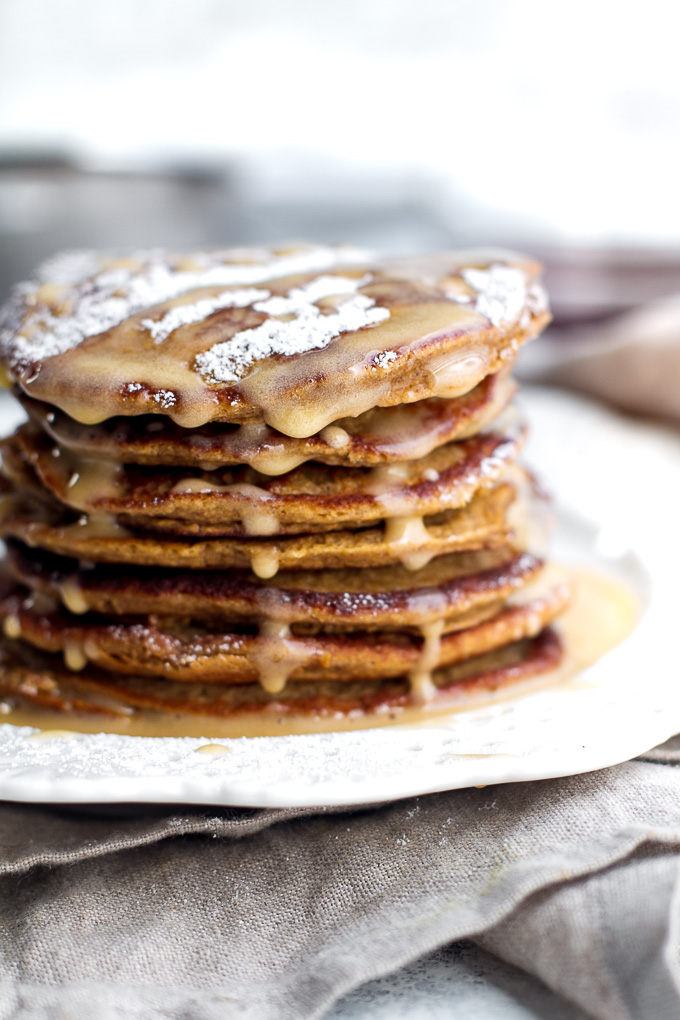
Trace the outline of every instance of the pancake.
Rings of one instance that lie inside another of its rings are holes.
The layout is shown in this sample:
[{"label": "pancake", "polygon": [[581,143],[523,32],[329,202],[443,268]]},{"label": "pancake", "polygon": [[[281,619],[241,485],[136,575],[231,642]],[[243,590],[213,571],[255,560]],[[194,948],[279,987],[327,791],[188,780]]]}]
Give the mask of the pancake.
[{"label": "pancake", "polygon": [[282,476],[265,476],[245,466],[188,474],[184,468],[151,467],[85,460],[58,449],[34,423],[21,426],[12,437],[0,443],[4,471],[12,477],[12,463],[22,460],[33,468],[43,486],[60,501],[78,511],[118,514],[118,521],[154,530],[165,521],[175,534],[194,534],[197,527],[209,526],[213,535],[274,535],[373,523],[385,518],[433,514],[468,503],[478,488],[499,478],[507,464],[516,458],[524,438],[524,428],[515,416],[509,415],[507,423],[499,422],[490,431],[440,446],[419,460],[370,468],[349,468],[339,471],[331,466],[313,463],[302,465]]},{"label": "pancake", "polygon": [[[271,719],[286,717],[343,718],[382,717],[388,712],[399,712],[418,703],[406,679],[339,682],[291,682],[282,694],[271,696],[258,685],[195,684],[120,677],[91,666],[79,674],[68,670],[57,656],[41,653],[18,641],[0,641],[0,695],[9,709],[15,704],[27,704],[58,713],[98,714],[105,730],[105,717],[127,717],[139,711],[203,716],[209,729],[209,719],[245,717],[250,714]],[[479,694],[488,694],[556,669],[563,655],[558,635],[548,627],[535,638],[522,640],[435,672],[430,708],[459,704]]]},{"label": "pancake", "polygon": [[50,498],[37,498],[35,492],[17,491],[7,481],[0,479],[0,538],[12,537],[49,552],[97,563],[124,563],[140,566],[181,567],[191,569],[250,569],[260,577],[273,577],[279,570],[366,567],[400,563],[414,570],[434,557],[453,552],[476,550],[508,544],[513,534],[507,516],[515,495],[515,486],[504,481],[491,489],[482,488],[466,506],[421,519],[413,518],[401,523],[401,534],[394,533],[400,525],[328,532],[270,539],[241,538],[183,541],[143,532],[135,532],[101,516],[76,515]]},{"label": "pancake", "polygon": [[399,677],[421,668],[426,655],[428,670],[447,666],[524,638],[535,636],[557,616],[569,599],[569,586],[549,571],[512,603],[496,603],[473,610],[441,628],[431,628],[425,637],[404,630],[299,635],[287,628],[286,633],[254,633],[233,628],[207,629],[201,621],[181,618],[143,619],[112,622],[90,614],[81,617],[44,605],[11,580],[0,587],[0,615],[8,637],[20,638],[45,651],[62,653],[67,667],[78,672],[90,663],[119,674],[162,677],[172,681],[246,684],[262,681],[264,659],[270,660],[267,689],[281,690],[286,682],[305,680],[348,682],[352,680]]},{"label": "pancake", "polygon": [[527,431],[511,401],[516,388],[510,374],[519,346],[546,325],[548,312],[536,262],[505,252],[448,254],[412,260],[375,260],[343,247],[295,246],[284,249],[219,250],[179,256],[154,251],[118,258],[73,252],[40,268],[36,280],[19,286],[5,311],[0,337],[0,363],[30,419],[1,443],[0,534],[6,541],[5,574],[0,574],[0,695],[15,704],[114,720],[153,715],[235,721],[235,732],[265,733],[280,719],[377,725],[406,711],[452,704],[555,668],[562,652],[551,626],[570,599],[569,585],[538,551],[535,532],[544,530],[545,502],[518,461]]},{"label": "pancake", "polygon": [[148,415],[137,418],[114,418],[96,425],[83,425],[45,404],[17,394],[29,416],[61,448],[82,457],[130,464],[184,466],[206,471],[227,466],[245,464],[264,474],[283,474],[309,460],[331,465],[368,466],[421,458],[439,446],[456,439],[468,438],[488,426],[506,406],[516,391],[516,385],[505,371],[486,377],[471,391],[458,398],[432,398],[397,407],[372,409],[354,418],[342,418],[315,435],[301,439],[289,437],[264,424],[236,425],[225,423],[211,423],[198,430],[185,429],[158,415]]},{"label": "pancake", "polygon": [[539,279],[540,265],[526,258],[503,252],[473,252],[372,262],[360,253],[340,248],[300,247],[265,251],[219,250],[179,256],[153,251],[118,259],[84,252],[62,256],[38,269],[35,280],[19,285],[6,308],[0,333],[0,360],[7,374],[28,396],[61,409],[78,422],[90,424],[118,416],[160,413],[187,428],[198,428],[211,421],[264,422],[288,436],[309,437],[342,417],[353,417],[371,409],[406,404],[436,396],[458,397],[513,360],[519,345],[536,334],[548,323],[547,301]]},{"label": "pancake", "polygon": [[192,619],[242,621],[267,620],[288,625],[295,623],[333,627],[373,628],[416,627],[438,620],[451,620],[460,614],[510,596],[537,576],[543,564],[533,555],[504,548],[441,556],[414,573],[401,566],[368,568],[361,571],[337,570],[282,572],[270,583],[245,572],[137,570],[133,573],[123,567],[100,565],[90,570],[71,560],[51,556],[9,541],[6,560],[13,576],[30,589],[56,598],[75,614],[91,611],[107,615],[182,615]]}]

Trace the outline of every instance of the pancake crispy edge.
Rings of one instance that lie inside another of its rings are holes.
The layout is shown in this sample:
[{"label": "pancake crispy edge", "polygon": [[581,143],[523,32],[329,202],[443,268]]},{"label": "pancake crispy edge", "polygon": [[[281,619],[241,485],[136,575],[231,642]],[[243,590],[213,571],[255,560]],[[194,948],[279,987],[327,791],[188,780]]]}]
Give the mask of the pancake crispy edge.
[{"label": "pancake crispy edge", "polygon": [[[69,668],[79,670],[89,663],[112,672],[194,683],[257,683],[260,678],[260,665],[263,652],[275,662],[285,660],[290,666],[286,676],[287,682],[298,680],[337,681],[399,677],[418,667],[425,645],[422,637],[407,631],[323,633],[307,636],[268,637],[227,628],[211,632],[190,620],[160,620],[108,622],[95,617],[77,617],[62,611],[45,612],[22,590],[10,585],[0,598],[0,614],[8,636],[18,636],[44,651],[62,653]],[[473,610],[445,627],[432,668],[440,668],[536,634],[553,621],[570,600],[570,588],[564,579],[549,578],[508,604],[499,603]]]},{"label": "pancake crispy edge", "polygon": [[[276,717],[380,717],[415,705],[407,680],[328,682],[321,683],[297,682],[289,684],[283,694],[269,695],[258,685],[189,685],[178,682],[123,678],[94,669],[83,675],[67,671],[58,658],[5,639],[0,641],[0,695],[9,704],[19,702],[55,712],[96,714],[112,717],[124,717],[138,710],[203,716],[207,720],[252,715]],[[436,690],[431,709],[463,702],[480,693],[492,693],[555,669],[562,659],[563,651],[560,639],[550,627],[534,638],[525,639],[435,672],[433,678]]]},{"label": "pancake crispy edge", "polygon": [[509,596],[535,579],[544,565],[537,557],[508,548],[453,554],[435,559],[415,573],[400,566],[372,568],[361,571],[296,571],[278,575],[273,582],[240,572],[138,570],[134,575],[124,568],[100,566],[96,569],[79,568],[78,563],[30,550],[12,540],[8,543],[7,562],[10,573],[29,589],[62,601],[71,610],[121,616],[154,614],[248,622],[265,619],[287,624],[300,623],[323,626],[372,628],[417,627],[434,620],[446,620]]},{"label": "pancake crispy edge", "polygon": [[57,554],[93,562],[200,569],[254,569],[260,577],[272,576],[277,570],[370,567],[407,561],[410,556],[423,560],[452,552],[494,547],[510,542],[511,530],[507,517],[516,492],[513,485],[503,482],[493,488],[480,490],[466,506],[423,519],[426,530],[407,531],[397,542],[381,526],[377,527],[267,538],[233,537],[184,541],[159,533],[134,531],[115,522],[75,515],[55,501],[16,491],[7,481],[0,479],[0,498],[3,504],[0,516],[0,536],[16,538],[33,547]]},{"label": "pancake crispy edge", "polygon": [[517,456],[525,438],[525,428],[515,420],[507,426],[440,447],[418,461],[373,468],[349,468],[342,470],[319,464],[305,464],[282,476],[264,476],[248,468],[229,468],[187,477],[186,469],[116,466],[102,462],[84,462],[54,455],[54,449],[42,432],[30,424],[21,426],[13,436],[0,442],[4,474],[11,479],[22,474],[21,460],[33,469],[44,487],[61,502],[75,510],[118,514],[120,522],[155,529],[169,521],[178,534],[183,532],[183,522],[190,522],[189,534],[208,525],[224,534],[279,534],[372,523],[387,517],[433,514],[465,505],[482,485],[494,482]]}]

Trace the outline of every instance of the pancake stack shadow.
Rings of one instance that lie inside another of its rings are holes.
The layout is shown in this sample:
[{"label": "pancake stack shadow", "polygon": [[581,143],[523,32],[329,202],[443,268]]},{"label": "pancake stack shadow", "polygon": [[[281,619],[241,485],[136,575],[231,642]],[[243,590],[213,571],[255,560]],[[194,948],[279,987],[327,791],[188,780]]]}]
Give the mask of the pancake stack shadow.
[{"label": "pancake stack shadow", "polygon": [[[102,725],[142,713],[230,720],[262,720],[262,733],[293,719],[344,724],[402,719],[405,710],[440,708],[488,695],[557,667],[563,652],[551,624],[569,601],[569,584],[542,559],[544,499],[517,460],[527,431],[512,403],[516,388],[510,374],[518,346],[548,321],[526,268],[501,265],[526,279],[521,303],[508,312],[509,295],[490,289],[509,319],[495,321],[482,278],[490,279],[498,262],[472,261],[470,284],[458,260],[433,282],[419,267],[334,268],[294,273],[268,268],[266,301],[214,282],[194,255],[191,284],[133,304],[133,287],[150,265],[138,256],[133,266],[108,263],[65,284],[41,280],[14,299],[3,343],[4,363],[29,420],[2,444],[2,534],[8,546],[0,599],[5,638],[1,649],[0,694],[9,716],[18,705],[101,718]],[[361,318],[316,346],[259,346],[263,324],[272,336],[292,321],[303,332],[344,313],[339,295],[358,292]],[[113,325],[103,319],[55,350],[62,320],[72,325],[106,271],[121,273],[114,299],[128,302]],[[261,390],[221,378],[211,357],[246,336],[258,354],[252,376],[271,370],[277,385]],[[347,383],[348,417],[334,412],[337,389],[325,382],[336,366],[339,381],[349,374],[348,337],[359,339],[372,357],[370,382]],[[169,359],[171,336],[177,362],[205,380],[200,401],[190,404],[191,385],[162,366],[158,349]],[[125,358],[130,336],[150,355],[145,378]],[[455,331],[431,330],[433,306],[450,303]],[[251,270],[258,257],[222,253],[213,266]],[[417,343],[428,355],[400,376],[393,363]],[[108,345],[95,376],[88,362],[99,343]],[[41,301],[50,308],[31,335],[31,316]],[[189,274],[184,264],[165,262],[171,275]],[[304,292],[317,310],[299,311]]]}]

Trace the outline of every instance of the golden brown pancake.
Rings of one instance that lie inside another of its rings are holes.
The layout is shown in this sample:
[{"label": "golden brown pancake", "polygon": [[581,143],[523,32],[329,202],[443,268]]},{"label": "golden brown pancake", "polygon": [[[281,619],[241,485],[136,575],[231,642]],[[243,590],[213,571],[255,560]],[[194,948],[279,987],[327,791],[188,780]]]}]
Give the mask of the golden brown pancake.
[{"label": "golden brown pancake", "polygon": [[296,623],[335,627],[383,628],[420,626],[435,620],[450,620],[461,614],[509,596],[535,578],[543,565],[535,556],[505,548],[441,556],[414,573],[401,566],[343,570],[281,572],[271,581],[262,580],[247,572],[225,571],[135,570],[100,564],[94,570],[79,566],[78,562],[52,556],[9,541],[7,561],[13,576],[30,588],[61,600],[71,611],[119,615],[161,614],[180,615],[195,619],[215,619],[246,622],[265,619],[287,624]]},{"label": "golden brown pancake", "polygon": [[367,466],[421,458],[439,446],[456,439],[468,438],[485,428],[506,406],[516,391],[516,385],[505,371],[485,377],[473,390],[455,399],[432,398],[396,407],[371,409],[355,418],[342,418],[317,434],[301,439],[289,437],[264,424],[239,425],[212,422],[199,430],[182,428],[164,416],[150,415],[133,418],[114,418],[95,425],[83,425],[48,405],[17,394],[28,414],[60,449],[69,451],[81,457],[132,464],[184,466],[207,470],[233,465],[249,465],[264,474],[283,474],[310,460],[332,465]]},{"label": "golden brown pancake", "polygon": [[508,544],[512,536],[507,516],[516,492],[513,485],[503,482],[491,489],[482,488],[466,506],[423,518],[424,532],[415,518],[412,527],[407,521],[397,542],[393,528],[379,527],[282,537],[276,539],[239,537],[196,540],[189,542],[124,528],[110,520],[73,513],[56,501],[15,490],[6,480],[0,479],[0,497],[3,503],[0,519],[0,537],[12,537],[47,551],[92,562],[202,569],[251,569],[260,577],[273,577],[278,570],[369,567],[400,563],[422,565],[431,558],[453,552],[489,548]]},{"label": "golden brown pancake", "polygon": [[1,444],[0,535],[7,540],[6,575],[0,576],[0,613],[6,637],[0,644],[0,695],[14,702],[114,719],[143,711],[209,719],[255,718],[247,732],[263,732],[278,718],[382,719],[424,703],[445,704],[553,669],[562,652],[549,626],[569,600],[569,585],[535,554],[531,525],[536,509],[530,482],[516,463],[526,430],[509,402],[516,388],[509,375],[520,344],[537,333],[549,318],[536,262],[506,252],[468,253],[376,261],[343,248],[293,246],[285,249],[216,250],[181,256],[144,251],[122,258],[75,252],[39,269],[36,280],[18,287],[0,327],[0,363],[31,419]]},{"label": "golden brown pancake", "polygon": [[[407,630],[387,631],[318,632],[313,636],[259,634],[222,626],[212,630],[196,619],[134,619],[112,622],[92,614],[81,616],[43,606],[24,589],[10,581],[0,586],[0,614],[8,636],[19,637],[46,652],[61,652],[69,668],[78,671],[90,663],[113,672],[166,678],[173,681],[223,683],[257,683],[260,678],[259,662],[267,655],[276,663],[286,662],[285,680],[345,681],[403,676],[417,668],[423,656],[424,638]],[[527,594],[521,593],[515,603],[495,603],[472,610],[442,628],[430,668],[442,668],[538,633],[553,620],[569,600],[569,587],[561,579],[550,577],[536,583]]]},{"label": "golden brown pancake", "polygon": [[[290,682],[282,693],[273,697],[256,684],[198,684],[120,677],[92,666],[80,673],[69,671],[57,656],[39,652],[19,641],[0,641],[0,695],[8,705],[25,703],[63,713],[95,713],[101,716],[121,716],[137,710],[205,716],[206,720],[242,716],[252,713],[268,716],[360,717],[416,705],[406,679],[338,682]],[[481,693],[489,693],[556,668],[562,656],[561,640],[549,627],[536,637],[516,642],[437,671],[433,675],[435,691],[431,706],[455,704]]]},{"label": "golden brown pancake", "polygon": [[429,515],[466,504],[481,486],[498,480],[508,463],[516,458],[525,435],[522,424],[512,419],[506,426],[436,448],[420,460],[372,468],[348,468],[341,470],[322,464],[304,464],[282,476],[266,476],[244,466],[188,474],[185,468],[152,467],[83,460],[61,451],[55,456],[55,446],[39,428],[31,423],[21,426],[14,435],[0,444],[3,457],[3,471],[12,478],[12,463],[22,460],[33,468],[44,487],[63,503],[77,510],[117,514],[120,522],[155,530],[166,521],[173,532],[194,534],[197,527],[210,526],[210,534],[261,535],[308,532],[347,525],[368,525],[385,518]]},{"label": "golden brown pancake", "polygon": [[179,256],[150,251],[121,259],[77,252],[39,268],[36,280],[18,286],[5,312],[0,338],[0,357],[7,373],[28,396],[60,408],[77,421],[89,424],[122,415],[165,414],[184,427],[197,428],[211,421],[264,422],[288,436],[311,436],[341,417],[438,396],[460,396],[513,359],[519,345],[539,332],[549,320],[537,262],[505,252],[472,252],[372,262],[356,252],[317,247],[284,250],[203,252]]}]

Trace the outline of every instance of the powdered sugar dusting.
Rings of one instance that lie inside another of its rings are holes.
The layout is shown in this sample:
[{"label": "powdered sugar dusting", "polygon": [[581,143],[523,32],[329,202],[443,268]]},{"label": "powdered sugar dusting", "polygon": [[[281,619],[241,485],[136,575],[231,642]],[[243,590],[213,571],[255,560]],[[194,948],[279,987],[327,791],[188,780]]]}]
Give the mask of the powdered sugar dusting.
[{"label": "powdered sugar dusting", "polygon": [[546,288],[540,282],[534,282],[529,287],[527,291],[527,307],[530,312],[534,314],[540,314],[549,310],[549,303]]},{"label": "powdered sugar dusting", "polygon": [[128,305],[124,299],[115,297],[102,300],[93,297],[83,299],[76,314],[68,317],[57,317],[46,311],[37,312],[28,319],[29,335],[19,335],[10,342],[10,352],[13,359],[20,362],[32,362],[49,358],[61,354],[77,345],[84,339],[104,332],[123,321],[127,316]]},{"label": "powdered sugar dusting", "polygon": [[[371,278],[353,279],[336,276],[321,276],[303,287],[291,289],[285,297],[276,296],[255,304],[254,309],[273,316],[293,316],[283,319],[271,318],[254,328],[237,333],[229,340],[219,343],[196,357],[195,365],[208,381],[233,383],[242,378],[256,361],[276,354],[289,356],[324,347],[339,335],[384,321],[391,315],[388,309],[376,306],[373,298],[355,292]],[[347,295],[335,311],[324,315],[316,302],[326,297]]]},{"label": "powdered sugar dusting", "polygon": [[295,315],[302,317],[314,316],[319,314],[319,310],[314,303],[326,297],[355,293],[360,287],[370,282],[371,276],[367,275],[359,280],[338,276],[321,276],[299,288],[292,288],[285,297],[280,296],[272,297],[265,301],[261,301],[254,305],[256,311],[264,312],[272,316]]},{"label": "powdered sugar dusting", "polygon": [[[193,259],[196,269],[179,269],[173,257],[158,251],[136,253],[127,263],[119,265],[88,252],[63,253],[37,269],[36,280],[18,285],[4,311],[0,329],[0,352],[12,362],[21,366],[43,361],[72,349],[84,340],[113,328],[134,314],[197,289],[212,287],[246,287],[284,276],[324,271],[339,265],[366,262],[370,254],[353,248],[320,246],[303,247],[278,254],[271,252],[259,253],[268,256],[264,261],[234,261],[232,257],[245,258],[242,251],[203,252]],[[70,289],[70,307],[56,315],[40,298],[40,287],[45,281]],[[31,304],[36,304],[35,310],[22,319]]]},{"label": "powdered sugar dusting", "polygon": [[78,250],[62,252],[47,260],[38,267],[36,274],[39,281],[52,283],[61,286],[73,286],[81,283],[98,272],[100,265],[96,252],[91,250]]},{"label": "powdered sugar dusting", "polygon": [[191,304],[175,307],[159,320],[143,319],[140,324],[149,331],[155,343],[160,344],[173,332],[182,326],[200,322],[218,310],[233,307],[247,307],[256,301],[265,299],[270,296],[270,292],[264,289],[250,288],[236,291],[228,291],[214,298],[206,298]]},{"label": "powdered sugar dusting", "polygon": [[399,356],[397,352],[393,350],[383,350],[372,357],[370,362],[371,368],[378,369],[384,368],[388,366],[398,359]]},{"label": "powdered sugar dusting", "polygon": [[483,315],[495,326],[509,325],[518,322],[526,304],[528,280],[525,273],[519,268],[497,264],[486,269],[466,268],[461,270],[462,277],[477,293],[475,305],[476,311]]},{"label": "powdered sugar dusting", "polygon": [[152,394],[152,399],[164,409],[168,409],[176,404],[176,396],[174,392],[170,390],[162,389]]},{"label": "powdered sugar dusting", "polygon": [[[27,727],[0,726],[0,771],[4,791],[15,777],[19,784],[54,777],[55,790],[96,785],[89,794],[103,800],[138,800],[137,790],[154,788],[149,800],[208,803],[252,803],[302,800],[314,804],[361,800],[361,783],[376,777],[398,776],[397,789],[411,777],[420,777],[425,770],[452,772],[451,752],[480,751],[478,734],[469,730],[458,716],[463,732],[435,730],[429,741],[415,740],[421,734],[390,729],[267,738],[214,738],[209,732],[198,738],[147,738],[98,734],[78,734],[67,739],[31,740],[32,730]],[[222,755],[196,754],[198,748],[215,739],[231,753]],[[492,730],[482,744],[491,750],[498,738]],[[334,788],[342,791],[333,797]],[[499,759],[507,769],[507,760]]]}]

